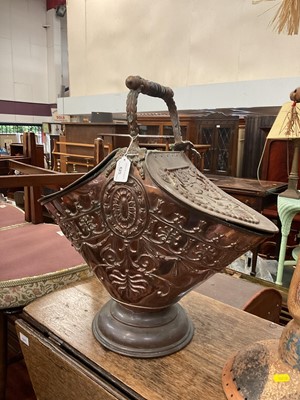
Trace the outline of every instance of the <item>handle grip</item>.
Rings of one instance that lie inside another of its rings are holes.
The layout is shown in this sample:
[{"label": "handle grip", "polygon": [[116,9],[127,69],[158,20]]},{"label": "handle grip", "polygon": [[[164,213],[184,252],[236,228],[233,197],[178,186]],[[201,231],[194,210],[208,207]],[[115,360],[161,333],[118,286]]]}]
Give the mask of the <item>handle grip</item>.
[{"label": "handle grip", "polygon": [[146,80],[138,76],[129,76],[126,80],[126,85],[130,90],[130,91],[127,97],[127,119],[129,128],[129,132],[133,140],[130,150],[134,148],[136,149],[138,145],[139,128],[137,122],[137,100],[140,93],[153,97],[158,97],[163,99],[166,103],[168,108],[173,129],[174,138],[175,144],[181,143],[182,139],[179,120],[176,105],[174,99],[173,100],[174,93],[172,89],[151,81]]},{"label": "handle grip", "polygon": [[173,98],[174,94],[173,90],[171,88],[163,86],[155,82],[150,81],[142,78],[138,76],[129,76],[126,80],[126,85],[128,89],[138,91],[143,94],[153,97],[157,97],[161,98],[165,100],[168,98]]}]

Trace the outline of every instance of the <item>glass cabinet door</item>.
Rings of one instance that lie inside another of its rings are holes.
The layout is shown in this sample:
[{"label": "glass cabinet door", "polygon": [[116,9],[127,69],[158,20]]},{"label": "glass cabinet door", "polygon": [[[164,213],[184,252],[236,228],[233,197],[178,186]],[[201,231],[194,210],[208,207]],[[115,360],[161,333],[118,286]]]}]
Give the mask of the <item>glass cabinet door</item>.
[{"label": "glass cabinet door", "polygon": [[217,173],[221,173],[227,174],[230,170],[230,166],[229,162],[230,160],[229,155],[229,151],[231,147],[232,131],[229,127],[223,127],[216,126],[216,164],[215,168]]},{"label": "glass cabinet door", "polygon": [[204,153],[204,172],[212,174],[227,175],[235,175],[236,152],[238,129],[238,122],[234,122],[230,121],[226,122],[211,120],[212,121],[207,120],[200,123],[198,129],[198,142],[202,144],[207,144],[211,147]]}]

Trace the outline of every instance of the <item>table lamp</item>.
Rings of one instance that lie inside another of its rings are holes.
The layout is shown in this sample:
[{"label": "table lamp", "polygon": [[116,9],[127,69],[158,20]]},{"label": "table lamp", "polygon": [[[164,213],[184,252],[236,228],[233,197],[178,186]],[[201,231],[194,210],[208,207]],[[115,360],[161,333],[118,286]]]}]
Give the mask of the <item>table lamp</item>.
[{"label": "table lamp", "polygon": [[294,149],[291,169],[288,180],[288,187],[286,191],[282,192],[279,196],[287,197],[296,199],[300,199],[300,194],[298,190],[298,182],[299,178],[298,173],[299,148],[300,144],[300,88],[296,88],[290,95],[291,102],[287,102],[282,106],[276,119],[267,137],[267,140],[272,139],[289,141],[292,140]]},{"label": "table lamp", "polygon": [[281,222],[281,239],[276,278],[276,284],[282,285],[283,281],[283,275],[288,237],[290,232],[293,219],[300,211],[300,192],[298,191],[299,169],[299,156],[300,134],[300,88],[296,88],[290,95],[291,102],[287,102],[282,106],[278,115],[266,139],[274,139],[279,140],[292,141],[293,147],[293,156],[291,168],[288,179],[288,188],[283,192],[278,195],[277,204],[278,215]]}]

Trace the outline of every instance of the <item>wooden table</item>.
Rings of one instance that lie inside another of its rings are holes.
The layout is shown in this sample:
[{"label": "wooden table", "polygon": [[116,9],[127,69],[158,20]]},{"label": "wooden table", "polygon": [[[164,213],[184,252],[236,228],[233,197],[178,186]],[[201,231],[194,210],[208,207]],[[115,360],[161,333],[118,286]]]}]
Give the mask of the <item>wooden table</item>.
[{"label": "wooden table", "polygon": [[63,290],[50,294],[35,301],[26,307],[24,319],[17,321],[17,331],[21,341],[22,350],[37,397],[41,400],[69,400],[77,398],[82,400],[105,399],[194,400],[222,400],[226,398],[223,392],[221,381],[222,371],[225,362],[231,355],[254,341],[272,338],[279,338],[282,330],[280,326],[222,303],[193,291],[188,294],[180,301],[193,321],[195,332],[192,341],[182,350],[172,355],[155,359],[136,359],[123,356],[104,349],[94,338],[91,327],[93,318],[96,313],[109,298],[107,292],[95,277],[83,283],[73,285]]},{"label": "wooden table", "polygon": [[260,213],[264,208],[277,203],[277,195],[282,192],[287,188],[287,183],[282,182],[268,181],[263,180],[239,178],[230,176],[214,175],[206,174],[207,177],[215,184],[227,193],[231,195]]}]

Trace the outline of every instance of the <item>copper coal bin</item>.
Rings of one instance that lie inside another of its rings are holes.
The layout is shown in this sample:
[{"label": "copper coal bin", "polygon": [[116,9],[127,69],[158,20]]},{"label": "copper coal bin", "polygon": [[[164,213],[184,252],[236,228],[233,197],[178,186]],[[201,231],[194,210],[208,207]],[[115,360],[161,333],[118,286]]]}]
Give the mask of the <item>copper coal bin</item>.
[{"label": "copper coal bin", "polygon": [[[222,191],[200,172],[185,154],[184,150],[193,144],[182,141],[178,114],[171,89],[138,77],[128,77],[125,83],[130,90],[127,100],[127,117],[131,139],[130,147],[115,150],[97,166],[65,189],[43,198],[42,202],[53,216],[65,235],[80,253],[110,294],[111,298],[95,316],[93,322],[93,333],[101,344],[112,351],[128,356],[146,358],[162,356],[178,351],[189,343],[193,335],[193,324],[178,301],[197,285],[224,268],[248,250],[257,246],[269,236],[277,232],[276,226],[260,214]],[[168,106],[174,132],[174,151],[147,150],[138,146],[137,101],[139,93],[162,98]]]}]

